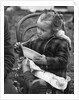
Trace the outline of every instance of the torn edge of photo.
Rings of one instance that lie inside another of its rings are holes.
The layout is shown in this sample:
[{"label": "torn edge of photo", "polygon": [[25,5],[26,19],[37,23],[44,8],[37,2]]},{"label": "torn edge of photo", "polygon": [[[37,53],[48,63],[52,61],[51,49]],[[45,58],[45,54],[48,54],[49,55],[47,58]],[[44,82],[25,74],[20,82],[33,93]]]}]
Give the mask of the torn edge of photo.
[{"label": "torn edge of photo", "polygon": [[0,24],[0,48],[1,46],[0,55],[1,61],[0,74],[0,99],[3,100],[9,100],[13,99],[22,100],[26,99],[27,100],[39,100],[45,99],[50,100],[50,99],[65,100],[78,100],[79,98],[79,66],[78,68],[79,63],[78,61],[79,53],[78,49],[79,49],[78,43],[79,37],[78,33],[79,31],[78,27],[79,23],[79,20],[78,15],[79,17],[78,8],[79,8],[78,3],[74,0],[42,0],[44,1],[38,0],[39,1],[33,0],[19,0],[21,1],[15,0],[1,0],[0,19],[1,23]]}]

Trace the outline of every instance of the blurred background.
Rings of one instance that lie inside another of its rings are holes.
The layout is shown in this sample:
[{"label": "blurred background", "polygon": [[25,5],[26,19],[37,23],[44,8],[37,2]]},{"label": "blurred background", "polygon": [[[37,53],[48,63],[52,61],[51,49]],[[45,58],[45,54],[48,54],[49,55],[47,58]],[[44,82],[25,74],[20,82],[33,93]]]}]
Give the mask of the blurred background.
[{"label": "blurred background", "polygon": [[[11,42],[13,46],[17,41],[16,35],[16,31],[17,23],[25,16],[32,13],[36,12],[40,13],[41,12],[45,9],[50,10],[48,9],[52,9],[58,12],[59,13],[63,14],[66,28],[66,35],[69,36],[72,42],[72,48],[70,57],[69,62],[67,73],[71,78],[71,81],[69,89],[69,93],[72,94],[74,93],[74,7],[72,6],[52,6],[54,7],[50,6],[32,6],[34,7],[30,6],[26,7],[27,6],[4,6],[4,14],[8,16],[9,26],[9,30],[11,34]],[[22,33],[25,27],[29,26],[30,25],[34,25],[32,24],[36,23],[37,18],[31,18],[29,19],[22,24],[21,27],[20,32]],[[36,31],[35,29],[28,31],[24,37],[24,41],[28,40],[31,35],[37,32]],[[15,61],[14,67],[17,67],[17,63]],[[16,54],[15,55],[16,60],[18,56],[17,54]]]}]

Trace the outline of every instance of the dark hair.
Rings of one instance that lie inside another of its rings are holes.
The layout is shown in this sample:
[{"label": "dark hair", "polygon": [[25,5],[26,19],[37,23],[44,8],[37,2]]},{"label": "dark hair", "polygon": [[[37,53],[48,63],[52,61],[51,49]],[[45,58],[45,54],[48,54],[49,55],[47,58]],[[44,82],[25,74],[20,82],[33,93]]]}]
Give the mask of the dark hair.
[{"label": "dark hair", "polygon": [[64,22],[63,18],[60,14],[56,13],[55,15],[54,13],[54,16],[52,20],[51,27],[53,31],[57,31],[61,29],[64,29]]},{"label": "dark hair", "polygon": [[50,9],[51,10],[44,9],[46,10],[42,10],[44,11],[40,14],[43,15],[41,14],[46,13],[46,17],[42,20],[47,20],[51,21],[50,28],[51,28],[53,32],[55,32],[61,29],[65,31],[65,27],[64,18],[62,14],[60,14],[54,10]]}]

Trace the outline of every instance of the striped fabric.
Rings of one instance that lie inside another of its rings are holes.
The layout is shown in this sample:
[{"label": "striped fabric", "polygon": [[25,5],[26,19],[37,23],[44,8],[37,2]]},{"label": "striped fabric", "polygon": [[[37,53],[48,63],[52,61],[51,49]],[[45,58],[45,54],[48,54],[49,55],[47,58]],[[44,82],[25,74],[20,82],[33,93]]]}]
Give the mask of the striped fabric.
[{"label": "striped fabric", "polygon": [[14,61],[15,61],[13,53],[13,48],[11,44],[10,39],[10,37],[11,39],[10,34],[8,30],[8,23],[6,15],[4,18],[4,77],[6,78],[8,73],[10,72],[12,67],[13,67]]},{"label": "striped fabric", "polygon": [[25,46],[30,48],[40,53],[40,54],[44,54],[46,56],[47,60],[47,64],[48,68],[47,67],[46,71],[52,72],[57,75],[59,76],[66,77],[66,68],[68,63],[69,51],[69,45],[67,41],[63,39],[54,37],[55,38],[51,39],[47,45],[46,47],[46,44],[49,39],[45,40],[38,39],[33,41],[31,41],[24,45]]}]

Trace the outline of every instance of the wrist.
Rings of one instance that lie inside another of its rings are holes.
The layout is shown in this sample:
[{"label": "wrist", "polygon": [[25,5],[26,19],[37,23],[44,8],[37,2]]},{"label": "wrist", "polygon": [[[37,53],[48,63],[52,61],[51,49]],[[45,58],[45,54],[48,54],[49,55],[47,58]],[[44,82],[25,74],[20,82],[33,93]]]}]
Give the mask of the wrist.
[{"label": "wrist", "polygon": [[23,67],[23,73],[27,71],[31,71],[30,67],[24,66]]}]

